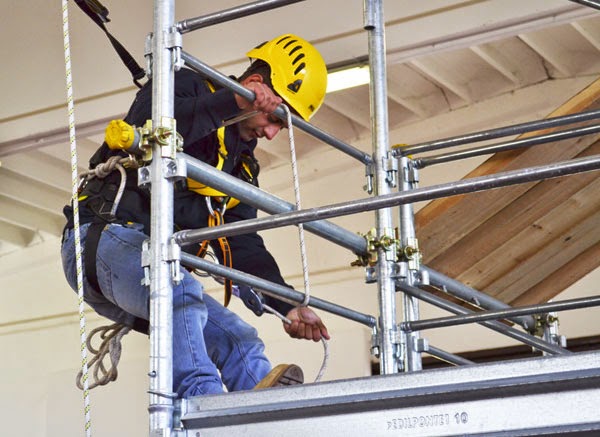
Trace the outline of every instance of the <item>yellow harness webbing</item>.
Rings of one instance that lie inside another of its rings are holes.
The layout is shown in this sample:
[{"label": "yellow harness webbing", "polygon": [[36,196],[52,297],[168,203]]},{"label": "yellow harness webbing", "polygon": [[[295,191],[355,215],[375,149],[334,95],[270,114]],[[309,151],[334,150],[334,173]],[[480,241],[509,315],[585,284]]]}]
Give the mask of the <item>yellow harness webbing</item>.
[{"label": "yellow harness webbing", "polygon": [[[226,237],[220,237],[217,239],[223,255],[223,266],[232,267],[232,255],[229,244]],[[224,306],[227,307],[231,299],[232,291],[232,280],[225,278],[224,287]],[[215,210],[213,215],[209,215],[208,222],[209,227],[217,226],[223,224],[223,215],[217,210]],[[200,245],[198,250],[196,256],[201,257],[205,256],[207,251],[209,242],[208,240],[204,240]]]},{"label": "yellow harness webbing", "polygon": [[[188,189],[202,195],[212,197],[220,197],[227,200],[227,208],[231,208],[239,204],[239,200],[233,198],[229,198],[226,194],[206,185],[188,178],[187,181]],[[225,125],[217,129],[217,137],[219,145],[217,156],[217,163],[214,167],[218,170],[222,170],[225,162],[228,156],[228,152],[225,143]],[[214,93],[216,88],[208,81],[206,81],[208,88]]]}]

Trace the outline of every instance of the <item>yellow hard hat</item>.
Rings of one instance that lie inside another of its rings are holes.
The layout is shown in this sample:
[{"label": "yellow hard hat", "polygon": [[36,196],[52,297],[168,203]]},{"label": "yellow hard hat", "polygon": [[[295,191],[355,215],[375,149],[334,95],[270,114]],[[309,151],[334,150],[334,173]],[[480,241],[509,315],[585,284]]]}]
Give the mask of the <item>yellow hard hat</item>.
[{"label": "yellow hard hat", "polygon": [[246,55],[251,58],[259,59],[269,64],[271,71],[271,81],[273,89],[307,122],[323,103],[327,86],[327,69],[323,58],[313,45],[300,37],[290,34],[284,34],[270,41],[264,43],[249,51]]}]

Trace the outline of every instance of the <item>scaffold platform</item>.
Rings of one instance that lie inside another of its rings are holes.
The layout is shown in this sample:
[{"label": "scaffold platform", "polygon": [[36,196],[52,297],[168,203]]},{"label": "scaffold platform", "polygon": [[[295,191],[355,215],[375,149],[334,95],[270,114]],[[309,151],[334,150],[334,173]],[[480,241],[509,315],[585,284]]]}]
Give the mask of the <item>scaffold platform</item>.
[{"label": "scaffold platform", "polygon": [[600,435],[600,351],[523,360],[519,360],[362,378],[193,398],[179,402],[181,435],[198,437],[231,435],[258,436],[450,436],[460,435],[511,436],[536,435]]}]

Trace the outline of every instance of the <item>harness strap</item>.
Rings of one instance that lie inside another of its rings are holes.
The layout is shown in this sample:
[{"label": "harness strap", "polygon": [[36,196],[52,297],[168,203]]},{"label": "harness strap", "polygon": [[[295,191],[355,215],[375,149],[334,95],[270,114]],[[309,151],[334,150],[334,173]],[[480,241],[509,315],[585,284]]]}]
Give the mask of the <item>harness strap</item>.
[{"label": "harness strap", "polygon": [[101,290],[98,282],[96,266],[96,257],[98,246],[102,231],[103,231],[107,223],[97,222],[92,222],[87,231],[84,253],[84,269],[85,275],[90,285],[97,291],[101,292]]},{"label": "harness strap", "polygon": [[[83,256],[84,258],[84,271],[88,282],[92,288],[99,293],[103,294],[98,281],[96,265],[96,258],[98,247],[102,232],[106,228],[107,224],[104,222],[92,222],[89,227],[87,232]],[[136,317],[131,328],[139,332],[146,334],[149,332],[149,322],[144,319]]]},{"label": "harness strap", "polygon": [[[232,253],[226,237],[219,237],[217,240],[223,254],[223,266],[232,267]],[[231,299],[233,283],[231,279],[224,278],[224,306],[227,307]],[[208,218],[208,226],[212,227],[220,225],[224,223],[222,213],[216,209]],[[208,248],[209,240],[205,240],[201,242],[198,250],[196,256],[203,258],[206,254]]]},{"label": "harness strap", "polygon": [[109,22],[108,14],[109,10],[96,0],[75,0],[76,4],[103,30],[122,61],[128,69],[133,77],[133,81],[140,89],[142,86],[138,81],[145,77],[145,72],[138,64],[129,52],[125,48],[107,29],[104,23]]}]

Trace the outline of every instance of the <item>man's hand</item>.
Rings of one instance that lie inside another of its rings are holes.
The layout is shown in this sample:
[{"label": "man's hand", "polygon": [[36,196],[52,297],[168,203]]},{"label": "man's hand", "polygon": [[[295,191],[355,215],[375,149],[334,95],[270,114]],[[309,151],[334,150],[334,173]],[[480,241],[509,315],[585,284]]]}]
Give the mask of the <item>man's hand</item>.
[{"label": "man's hand", "polygon": [[292,323],[288,324],[284,322],[284,330],[293,338],[312,340],[316,342],[320,341],[321,338],[330,339],[327,329],[318,315],[313,310],[308,307],[296,307],[288,312],[287,317]]},{"label": "man's hand", "polygon": [[247,112],[256,111],[269,114],[275,111],[277,108],[283,101],[280,97],[276,95],[270,87],[261,81],[255,80],[249,80],[242,83],[244,87],[254,92],[256,97],[253,102],[249,102],[237,94],[234,94],[239,108]]}]

